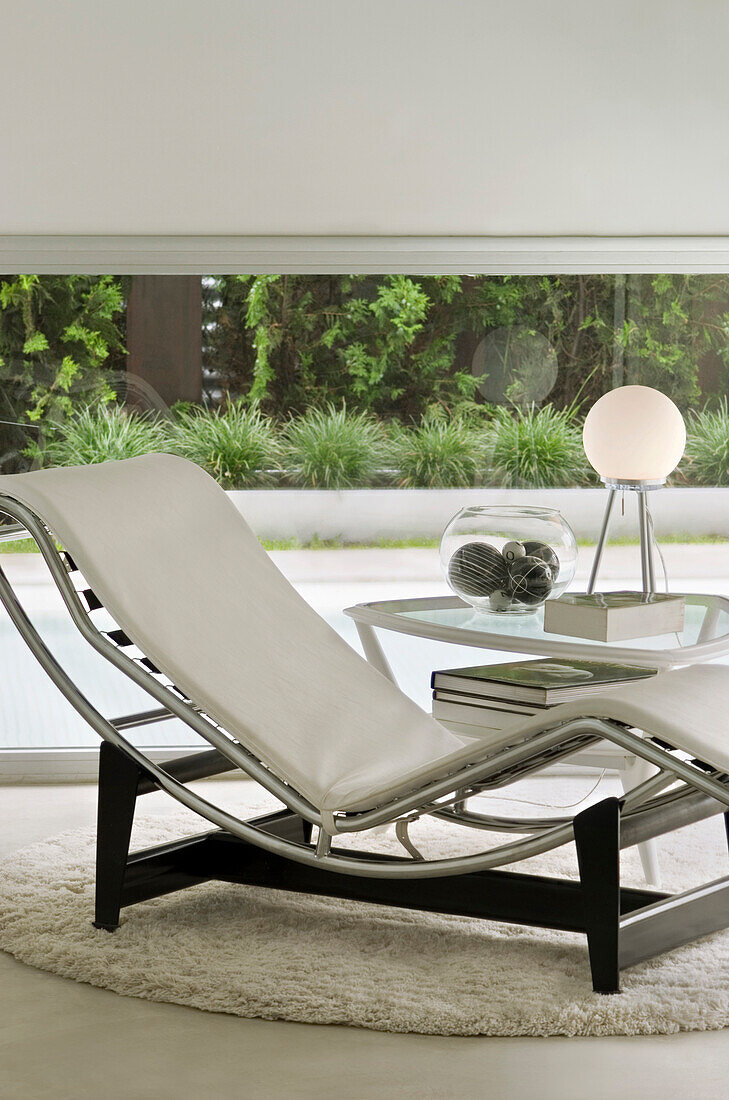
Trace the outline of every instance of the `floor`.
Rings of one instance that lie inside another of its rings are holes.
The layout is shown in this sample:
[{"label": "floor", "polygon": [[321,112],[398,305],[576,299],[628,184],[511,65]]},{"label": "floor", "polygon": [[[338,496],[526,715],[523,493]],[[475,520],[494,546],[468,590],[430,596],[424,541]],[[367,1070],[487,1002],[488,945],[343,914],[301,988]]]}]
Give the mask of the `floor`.
[{"label": "floor", "polygon": [[[595,1039],[465,1039],[383,1034],[344,1028],[298,1025],[208,1014],[180,1007],[133,1000],[36,971],[0,953],[0,1097],[4,1100],[97,1100],[185,1100],[209,1094],[219,1100],[278,1100],[282,1097],[351,1100],[461,1097],[500,1100],[564,1100],[698,1097],[702,1100],[723,1100],[728,1096],[729,1032],[685,1034],[670,1037]],[[95,792],[92,784],[0,787],[0,855],[63,829],[89,825],[94,820]],[[170,804],[165,795],[150,795],[144,808],[165,813]],[[218,781],[216,793],[223,797],[228,783]]]}]

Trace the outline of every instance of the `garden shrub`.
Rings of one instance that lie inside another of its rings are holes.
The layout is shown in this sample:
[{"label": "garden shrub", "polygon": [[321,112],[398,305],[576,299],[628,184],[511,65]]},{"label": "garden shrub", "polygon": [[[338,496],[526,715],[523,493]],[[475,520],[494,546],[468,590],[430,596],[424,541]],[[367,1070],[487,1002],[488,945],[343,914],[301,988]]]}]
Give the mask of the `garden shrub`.
[{"label": "garden shrub", "polygon": [[[439,406],[455,421],[467,410],[483,408],[483,398],[516,403],[549,400],[556,409],[587,408],[608,389],[626,383],[650,384],[669,394],[685,412],[729,391],[729,275],[657,274],[606,275],[578,273],[528,276],[446,275],[228,275],[203,278],[203,385],[210,404],[243,398],[280,423],[316,408],[345,405],[353,411],[367,411],[387,422],[417,423],[430,407]],[[113,398],[115,371],[124,370],[127,277],[75,275],[0,275],[0,470],[23,470],[77,407]],[[559,367],[550,395],[533,392],[547,360],[525,361],[528,378],[505,379],[503,394],[492,392],[499,373],[492,354],[505,346],[513,350],[520,339],[535,347],[542,343]],[[490,356],[478,353],[490,339]]]},{"label": "garden shrub", "polygon": [[127,411],[114,404],[106,405],[97,403],[81,409],[68,418],[46,445],[43,454],[44,464],[60,466],[81,465],[138,457],[151,452],[165,451],[169,445],[166,424],[149,414],[139,414]]},{"label": "garden shrub", "polygon": [[242,402],[232,402],[222,408],[209,410],[194,406],[179,409],[171,427],[171,449],[176,453],[196,463],[212,475],[224,488],[241,488],[269,483],[279,470],[280,446],[275,430],[270,420],[262,415],[257,407],[248,407]]},{"label": "garden shrub", "polygon": [[539,409],[533,406],[511,412],[502,408],[497,410],[493,424],[490,443],[491,475],[494,483],[506,487],[542,488],[561,487],[587,483],[593,479],[583,449],[581,432],[570,410],[558,410],[549,404]]},{"label": "garden shrub", "polygon": [[397,484],[404,488],[443,488],[472,486],[483,473],[485,453],[485,434],[471,427],[461,419],[450,419],[430,413],[423,417],[419,425],[409,428],[394,425],[392,430],[393,444],[393,460],[397,470]]},{"label": "garden shrub", "polygon": [[432,402],[441,402],[449,407],[474,395],[478,382],[471,374],[470,357],[459,352],[464,329],[480,337],[491,327],[515,322],[528,287],[518,280],[457,276],[275,275],[220,277],[207,289],[205,303],[206,367],[220,377],[224,386],[261,403],[263,409],[278,418],[303,414],[309,408],[346,403],[349,408],[366,409],[383,418],[417,419]]},{"label": "garden shrub", "polygon": [[681,471],[687,479],[701,485],[725,486],[729,485],[729,411],[725,397],[714,410],[707,409],[689,414],[687,425],[687,439],[684,459],[681,466]]},{"label": "garden shrub", "polygon": [[284,463],[289,478],[294,484],[314,488],[339,489],[371,484],[376,478],[385,457],[383,428],[366,412],[351,412],[344,404],[339,408],[329,405],[323,409],[311,409],[302,416],[289,421],[284,430]]}]

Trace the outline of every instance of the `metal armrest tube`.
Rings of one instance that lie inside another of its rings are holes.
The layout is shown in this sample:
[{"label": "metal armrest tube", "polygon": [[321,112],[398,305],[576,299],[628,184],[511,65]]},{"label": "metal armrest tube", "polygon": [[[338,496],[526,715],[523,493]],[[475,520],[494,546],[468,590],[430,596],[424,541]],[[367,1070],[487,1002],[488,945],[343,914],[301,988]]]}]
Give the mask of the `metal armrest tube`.
[{"label": "metal armrest tube", "polygon": [[512,832],[531,835],[568,824],[573,820],[567,817],[537,818],[511,818],[482,814],[467,809],[463,810],[458,810],[453,807],[444,807],[443,809],[433,811],[430,816],[472,828],[500,833]]}]

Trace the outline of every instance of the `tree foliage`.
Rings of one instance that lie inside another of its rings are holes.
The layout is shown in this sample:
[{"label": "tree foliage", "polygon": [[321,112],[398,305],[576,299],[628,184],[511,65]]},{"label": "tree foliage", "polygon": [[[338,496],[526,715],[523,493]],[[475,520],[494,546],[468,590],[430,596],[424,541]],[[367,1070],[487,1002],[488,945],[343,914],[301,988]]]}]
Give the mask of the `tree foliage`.
[{"label": "tree foliage", "polygon": [[211,313],[212,335],[208,366],[216,366],[227,387],[259,403],[268,411],[280,415],[343,401],[386,417],[415,418],[434,402],[448,406],[474,398],[477,383],[457,347],[465,331],[482,334],[495,325],[513,323],[524,292],[515,280],[470,280],[457,276],[290,276],[227,277],[217,281],[219,306]]},{"label": "tree foliage", "polygon": [[6,470],[24,468],[37,444],[38,436],[29,430],[17,429],[16,424],[36,425],[44,436],[52,435],[54,427],[65,420],[83,395],[87,401],[92,392],[104,399],[112,398],[107,376],[111,365],[120,366],[123,353],[123,337],[121,327],[124,303],[120,281],[110,276],[56,276],[21,275],[0,279],[0,422],[0,465]]},{"label": "tree foliage", "polygon": [[217,308],[210,311],[209,365],[219,372],[227,388],[279,416],[342,401],[385,417],[415,421],[433,405],[462,413],[479,404],[478,381],[471,372],[471,359],[478,342],[493,329],[514,327],[544,336],[554,350],[559,368],[550,400],[560,407],[591,403],[614,385],[640,383],[662,388],[685,410],[696,405],[704,392],[725,392],[729,357],[729,276],[657,275],[443,276],[228,276],[216,281]]},{"label": "tree foliage", "polygon": [[[728,379],[726,368],[729,349],[729,276],[657,274],[620,276],[586,275],[527,278],[526,297],[535,327],[545,335],[557,352],[560,373],[551,400],[560,407],[568,407],[578,395],[587,407],[611,387],[624,384],[643,384],[662,389],[685,411],[696,404],[702,396],[702,389],[720,393],[726,390]],[[708,385],[702,386],[702,369],[709,375]]]}]

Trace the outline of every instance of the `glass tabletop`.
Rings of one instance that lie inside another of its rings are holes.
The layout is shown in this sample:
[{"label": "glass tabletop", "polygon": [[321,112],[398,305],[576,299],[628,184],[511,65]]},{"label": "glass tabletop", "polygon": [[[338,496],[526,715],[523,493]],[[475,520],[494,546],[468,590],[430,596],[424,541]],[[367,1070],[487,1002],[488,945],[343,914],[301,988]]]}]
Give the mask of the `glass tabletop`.
[{"label": "glass tabletop", "polygon": [[685,620],[682,632],[609,642],[604,642],[546,632],[544,628],[544,607],[523,615],[478,611],[453,596],[375,602],[347,609],[347,614],[357,622],[379,627],[462,644],[524,652],[566,655],[568,651],[574,655],[609,651],[622,656],[662,665],[670,665],[711,659],[729,651],[729,600],[722,596],[686,593]]}]

